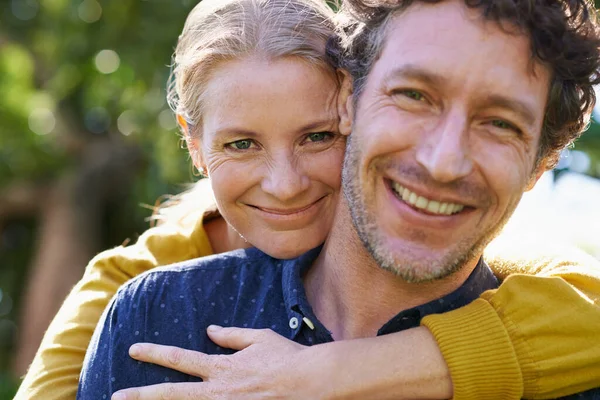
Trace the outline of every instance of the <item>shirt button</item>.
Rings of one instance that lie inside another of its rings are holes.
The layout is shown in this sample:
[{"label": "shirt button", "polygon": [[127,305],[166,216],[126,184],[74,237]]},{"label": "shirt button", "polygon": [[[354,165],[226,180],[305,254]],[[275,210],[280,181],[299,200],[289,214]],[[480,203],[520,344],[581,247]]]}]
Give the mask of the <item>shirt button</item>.
[{"label": "shirt button", "polygon": [[289,327],[292,329],[296,329],[298,327],[299,323],[299,321],[297,317],[292,317],[289,321]]}]

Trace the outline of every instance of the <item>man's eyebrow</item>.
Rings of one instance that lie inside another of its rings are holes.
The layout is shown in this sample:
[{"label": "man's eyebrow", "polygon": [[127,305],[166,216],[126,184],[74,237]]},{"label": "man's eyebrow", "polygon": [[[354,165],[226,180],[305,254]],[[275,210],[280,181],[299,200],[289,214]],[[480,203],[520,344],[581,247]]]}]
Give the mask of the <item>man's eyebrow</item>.
[{"label": "man's eyebrow", "polygon": [[535,114],[531,107],[527,103],[515,98],[511,98],[500,95],[493,95],[491,94],[484,98],[480,105],[481,108],[497,107],[507,109],[517,114],[522,118],[524,122],[530,126],[534,126],[536,119]]},{"label": "man's eyebrow", "polygon": [[433,71],[427,69],[413,64],[406,64],[394,69],[387,73],[384,81],[387,81],[398,78],[403,78],[417,80],[430,85],[438,87],[442,85],[444,79],[442,75]]}]

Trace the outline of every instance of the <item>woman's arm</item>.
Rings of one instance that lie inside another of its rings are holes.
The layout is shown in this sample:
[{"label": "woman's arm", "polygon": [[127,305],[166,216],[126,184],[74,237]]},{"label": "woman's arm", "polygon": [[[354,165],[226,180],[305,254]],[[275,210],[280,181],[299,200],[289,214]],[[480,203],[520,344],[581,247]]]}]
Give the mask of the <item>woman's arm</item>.
[{"label": "woman's arm", "polygon": [[418,327],[396,334],[378,337],[334,342],[307,347],[289,340],[267,329],[217,328],[207,330],[209,337],[222,347],[242,350],[230,356],[212,355],[184,349],[147,343],[136,344],[130,351],[130,355],[135,359],[152,363],[203,378],[203,383],[169,383],[121,390],[112,400],[160,400],[168,397],[175,399],[228,399],[245,400],[271,398],[327,400],[336,399],[386,400],[417,399],[446,399],[451,397],[452,389],[447,369],[436,342],[426,328]]},{"label": "woman's arm", "polygon": [[[210,376],[213,383],[224,382],[217,391],[211,388],[212,397],[206,395],[200,383],[191,386],[208,398],[226,398],[232,387],[244,386],[248,395],[265,394],[274,389],[303,398],[328,399],[403,398],[423,398],[488,399],[550,398],[575,393],[598,386],[600,381],[600,344],[597,339],[600,328],[600,262],[578,251],[551,247],[510,251],[502,256],[492,252],[489,257],[491,266],[503,276],[510,271],[536,273],[541,276],[515,275],[505,280],[499,289],[486,292],[476,301],[458,310],[424,318],[422,327],[396,333],[382,337],[324,344],[301,350],[278,342],[286,340],[274,334],[229,328],[222,334],[209,334],[221,346],[234,348],[255,356],[219,359],[227,368],[212,359],[207,365],[198,361],[198,354],[183,351],[176,357],[177,365],[171,361],[170,349],[148,345],[134,358],[180,370],[187,364],[187,372],[194,374],[194,368],[201,368],[203,376]],[[154,387],[152,392],[142,391],[139,399],[154,399],[160,389]],[[278,351],[268,350],[273,343],[278,343]]]},{"label": "woman's arm", "polygon": [[[145,300],[147,293],[152,291],[151,285],[146,285],[145,281],[141,280],[134,284],[128,284],[120,288],[101,317],[89,344],[89,348],[84,359],[76,395],[77,400],[109,399],[117,389],[146,384],[144,367],[125,355],[128,349],[137,337],[145,337],[146,332],[136,331],[145,325],[145,314],[148,306]],[[74,400],[75,395],[67,397]]]},{"label": "woman's arm", "polygon": [[139,239],[136,244],[128,247],[120,247],[101,253],[90,262],[82,279],[72,290],[51,324],[16,396],[18,400],[42,398],[46,400],[70,399],[74,398],[85,353],[93,333],[102,313],[120,286],[133,277],[154,267],[210,254],[211,250],[207,237],[202,229],[201,220],[197,218],[198,222],[196,229],[180,226],[166,225],[148,230]]}]

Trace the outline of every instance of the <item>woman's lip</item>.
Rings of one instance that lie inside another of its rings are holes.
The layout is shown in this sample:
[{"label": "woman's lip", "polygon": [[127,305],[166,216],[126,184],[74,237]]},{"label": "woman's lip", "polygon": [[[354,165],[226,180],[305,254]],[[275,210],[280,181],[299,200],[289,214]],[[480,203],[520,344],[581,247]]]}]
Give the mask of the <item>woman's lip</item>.
[{"label": "woman's lip", "polygon": [[263,207],[258,206],[254,205],[248,204],[249,206],[260,210],[269,213],[279,215],[291,215],[295,214],[300,213],[307,210],[315,205],[325,198],[327,196],[323,196],[314,202],[307,205],[299,208],[289,209],[279,209]]}]

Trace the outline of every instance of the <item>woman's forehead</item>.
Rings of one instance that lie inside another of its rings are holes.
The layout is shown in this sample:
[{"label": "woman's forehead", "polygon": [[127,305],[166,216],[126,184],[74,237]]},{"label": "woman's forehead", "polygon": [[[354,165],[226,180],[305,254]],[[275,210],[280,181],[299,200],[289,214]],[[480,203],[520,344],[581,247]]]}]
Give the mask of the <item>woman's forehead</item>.
[{"label": "woman's forehead", "polygon": [[258,127],[276,126],[292,131],[300,130],[309,125],[320,125],[337,118],[336,102],[338,85],[335,75],[301,60],[285,58],[276,60],[243,60],[224,63],[215,72],[208,83],[204,99],[204,123],[211,124],[213,129],[229,128],[246,129],[252,126]]}]

